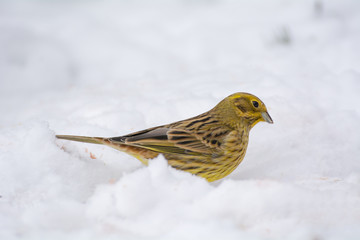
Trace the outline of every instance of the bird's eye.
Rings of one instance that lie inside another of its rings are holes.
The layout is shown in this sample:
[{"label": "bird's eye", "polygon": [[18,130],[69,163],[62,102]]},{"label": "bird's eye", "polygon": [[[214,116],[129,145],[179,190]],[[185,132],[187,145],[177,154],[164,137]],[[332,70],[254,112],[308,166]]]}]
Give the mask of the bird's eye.
[{"label": "bird's eye", "polygon": [[253,106],[256,108],[260,107],[259,106],[259,103],[256,101],[252,101]]}]

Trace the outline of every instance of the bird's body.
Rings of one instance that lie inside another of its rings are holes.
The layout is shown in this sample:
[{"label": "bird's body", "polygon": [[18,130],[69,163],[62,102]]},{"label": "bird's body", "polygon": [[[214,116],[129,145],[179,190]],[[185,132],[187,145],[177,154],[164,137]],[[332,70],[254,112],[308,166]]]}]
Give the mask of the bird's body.
[{"label": "bird's body", "polygon": [[226,98],[211,110],[195,117],[173,123],[152,128],[122,136],[109,138],[76,136],[64,135],[57,135],[57,138],[76,141],[100,144],[104,144],[134,156],[147,165],[148,159],[152,159],[161,154],[166,158],[169,164],[173,167],[205,178],[209,181],[214,181],[222,178],[228,175],[240,164],[244,157],[248,143],[250,129],[259,121],[272,122],[264,104],[256,97],[250,94],[244,93],[236,93]]}]

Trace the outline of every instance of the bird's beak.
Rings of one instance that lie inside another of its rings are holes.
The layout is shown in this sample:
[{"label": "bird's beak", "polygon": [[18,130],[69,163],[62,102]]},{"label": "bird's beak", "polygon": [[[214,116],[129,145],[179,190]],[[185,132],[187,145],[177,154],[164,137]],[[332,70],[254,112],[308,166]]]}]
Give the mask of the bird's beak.
[{"label": "bird's beak", "polygon": [[268,113],[269,112],[262,112],[261,114],[264,120],[265,121],[271,124],[273,124],[273,120],[272,119]]}]

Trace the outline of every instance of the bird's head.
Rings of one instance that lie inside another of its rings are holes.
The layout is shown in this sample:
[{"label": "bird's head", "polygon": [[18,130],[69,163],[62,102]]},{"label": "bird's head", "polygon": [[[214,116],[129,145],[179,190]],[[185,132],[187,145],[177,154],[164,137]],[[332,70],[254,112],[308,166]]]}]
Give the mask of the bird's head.
[{"label": "bird's head", "polygon": [[265,105],[259,98],[251,94],[247,93],[239,92],[240,93],[235,93],[231,95],[224,99],[225,103],[234,111],[231,112],[235,113],[236,117],[242,119],[249,124],[251,128],[261,121],[264,121],[272,124],[273,121],[269,114]]}]

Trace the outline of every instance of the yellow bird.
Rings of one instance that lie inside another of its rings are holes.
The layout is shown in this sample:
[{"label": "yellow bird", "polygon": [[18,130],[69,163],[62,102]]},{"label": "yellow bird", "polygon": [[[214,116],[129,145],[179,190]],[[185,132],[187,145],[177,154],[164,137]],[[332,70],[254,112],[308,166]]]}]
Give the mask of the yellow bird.
[{"label": "yellow bird", "polygon": [[265,105],[260,99],[253,95],[248,93],[235,93],[225,98],[212,109],[202,114],[192,118],[140,131],[123,136],[106,138],[100,137],[92,137],[65,135],[57,135],[56,137],[60,139],[70,140],[89,143],[103,144],[132,155],[147,165],[148,160],[156,157],[161,153],[167,160],[169,165],[177,169],[189,172],[204,178],[211,182],[222,178],[230,174],[241,162],[244,158],[248,143],[250,129],[261,121],[273,123]]}]

